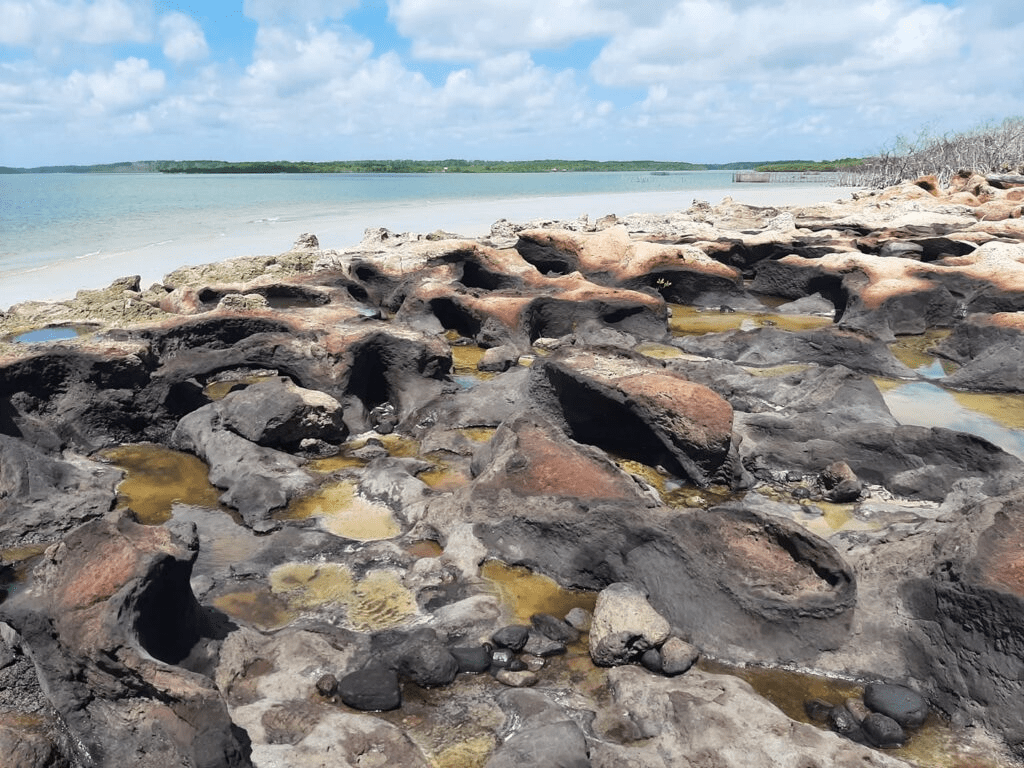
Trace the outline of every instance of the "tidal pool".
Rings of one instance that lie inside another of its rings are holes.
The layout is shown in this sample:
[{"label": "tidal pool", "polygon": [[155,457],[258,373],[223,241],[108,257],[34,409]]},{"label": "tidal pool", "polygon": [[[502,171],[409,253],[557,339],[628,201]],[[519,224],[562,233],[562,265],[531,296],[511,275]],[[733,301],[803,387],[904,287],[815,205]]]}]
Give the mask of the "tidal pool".
[{"label": "tidal pool", "polygon": [[[771,702],[792,719],[825,728],[823,724],[811,722],[804,708],[804,702],[815,697],[834,704],[841,704],[848,698],[861,698],[864,686],[854,681],[783,669],[754,666],[737,666],[702,658],[698,663],[699,668],[710,673],[735,675],[749,683],[756,692]],[[883,750],[885,754],[904,759],[922,768],[1005,768],[1005,762],[979,751],[984,748],[963,739],[937,714],[932,713],[922,727],[911,732],[907,743],[903,748]]]},{"label": "tidal pool", "polygon": [[419,613],[414,594],[402,584],[401,575],[396,571],[385,569],[371,570],[360,579],[356,579],[350,569],[339,563],[315,563],[287,563],[277,567],[270,573],[269,582],[273,594],[284,600],[291,610],[296,612],[336,607],[344,614],[342,624],[349,629],[362,632],[370,632],[398,627],[411,621]]},{"label": "tidal pool", "polygon": [[64,325],[36,329],[15,335],[10,340],[16,343],[42,343],[72,339],[92,333],[96,330],[96,326],[82,325]]},{"label": "tidal pool", "polygon": [[275,514],[275,518],[280,520],[317,518],[324,529],[338,536],[361,541],[367,541],[392,538],[401,534],[401,528],[389,507],[360,497],[355,481],[344,480],[323,486],[313,494],[295,499],[283,510]]},{"label": "tidal pool", "polygon": [[209,482],[207,465],[191,454],[172,450],[155,444],[144,443],[122,446],[103,452],[102,456],[127,473],[118,488],[118,496],[123,506],[131,507],[142,524],[161,525],[172,517],[172,507],[175,502],[214,509],[222,509],[219,500],[221,492]]},{"label": "tidal pool", "polygon": [[942,427],[982,437],[1015,456],[1024,459],[1024,395],[968,393],[952,393],[930,382],[901,383],[875,380],[891,413],[900,423],[928,427]]},{"label": "tidal pool", "polygon": [[515,623],[529,624],[531,616],[536,613],[547,613],[562,619],[573,608],[579,607],[592,612],[597,598],[597,592],[567,589],[560,586],[551,578],[523,567],[511,566],[497,560],[488,560],[480,568],[481,575],[497,593],[503,605],[510,613]]},{"label": "tidal pool", "polygon": [[669,328],[672,334],[678,336],[697,335],[763,327],[777,327],[784,330],[793,331],[809,330],[833,325],[833,318],[817,315],[787,314],[767,311],[763,312],[721,312],[716,309],[707,309],[684,305],[670,304]]}]

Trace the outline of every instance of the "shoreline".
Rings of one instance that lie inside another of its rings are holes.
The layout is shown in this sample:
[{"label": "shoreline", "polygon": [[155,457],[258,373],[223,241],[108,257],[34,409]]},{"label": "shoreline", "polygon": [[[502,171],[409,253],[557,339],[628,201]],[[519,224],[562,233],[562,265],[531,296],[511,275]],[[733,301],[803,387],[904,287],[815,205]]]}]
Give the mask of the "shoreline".
[{"label": "shoreline", "polygon": [[143,288],[158,282],[175,269],[241,257],[269,255],[288,251],[297,236],[306,231],[316,235],[324,249],[346,250],[357,246],[366,230],[381,226],[394,232],[425,233],[442,230],[473,238],[487,236],[493,223],[502,219],[520,223],[536,219],[573,220],[586,213],[592,220],[605,215],[657,214],[685,210],[697,199],[716,204],[726,197],[748,205],[787,207],[849,199],[856,188],[813,185],[736,184],[726,187],[665,192],[637,192],[426,202],[393,205],[371,211],[364,209],[248,223],[218,237],[190,237],[184,222],[182,237],[167,242],[144,243],[127,251],[88,254],[60,259],[28,270],[0,274],[0,312],[26,301],[60,301],[72,298],[79,289],[102,289],[118,278],[139,273]]}]

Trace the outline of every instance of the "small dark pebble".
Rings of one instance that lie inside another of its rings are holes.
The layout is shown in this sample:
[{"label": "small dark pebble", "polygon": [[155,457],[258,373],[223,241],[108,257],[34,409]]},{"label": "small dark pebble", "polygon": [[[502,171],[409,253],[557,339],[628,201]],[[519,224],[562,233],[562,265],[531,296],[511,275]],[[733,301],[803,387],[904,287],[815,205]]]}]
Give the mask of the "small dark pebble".
[{"label": "small dark pebble", "polygon": [[458,663],[459,671],[469,673],[481,673],[487,671],[491,664],[491,650],[484,646],[457,646],[449,649],[452,655]]},{"label": "small dark pebble", "polygon": [[493,634],[491,639],[496,646],[507,648],[517,652],[521,650],[525,645],[528,639],[531,627],[523,625],[508,625],[498,630]]},{"label": "small dark pebble", "polygon": [[830,713],[834,705],[822,699],[813,699],[805,700],[804,705],[805,712],[812,721],[820,723],[824,723],[828,721]]},{"label": "small dark pebble", "polygon": [[662,660],[660,652],[656,649],[649,649],[640,656],[640,663],[648,670],[658,674],[662,674]]},{"label": "small dark pebble", "polygon": [[863,743],[864,738],[860,725],[852,713],[843,705],[836,705],[830,711],[828,717],[828,724],[830,729],[850,739],[859,743]]},{"label": "small dark pebble", "polygon": [[902,746],[906,741],[906,735],[900,724],[888,716],[878,713],[872,713],[866,716],[861,726],[868,741],[873,745],[880,748],[896,748]]},{"label": "small dark pebble", "polygon": [[515,658],[513,651],[507,648],[500,648],[493,651],[490,662],[493,667],[504,668],[508,666]]},{"label": "small dark pebble", "polygon": [[570,644],[579,640],[580,632],[563,620],[546,613],[538,613],[531,616],[531,623],[536,630],[548,638],[562,644]]},{"label": "small dark pebble", "polygon": [[329,673],[323,675],[317,680],[316,687],[319,694],[325,697],[331,697],[337,692],[338,686],[338,681],[335,675]]}]

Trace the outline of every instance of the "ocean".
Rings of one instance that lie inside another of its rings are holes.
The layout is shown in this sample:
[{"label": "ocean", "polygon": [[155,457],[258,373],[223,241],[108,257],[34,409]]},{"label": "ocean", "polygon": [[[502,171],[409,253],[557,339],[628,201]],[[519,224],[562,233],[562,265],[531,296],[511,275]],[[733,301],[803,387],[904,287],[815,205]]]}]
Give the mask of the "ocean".
[{"label": "ocean", "polygon": [[486,234],[493,222],[504,217],[512,221],[645,212],[657,213],[688,208],[696,198],[716,203],[728,195],[745,202],[804,203],[849,197],[849,190],[809,184],[732,184],[732,171],[491,174],[274,174],[270,175],[100,174],[0,174],[0,310],[20,301],[71,297],[80,288],[101,288],[119,277],[139,273],[146,287],[179,266],[206,263],[238,256],[274,254],[288,250],[301,232],[317,234],[322,248],[342,249],[358,244],[366,228],[385,227],[396,232],[430,232],[438,229],[474,237]]}]

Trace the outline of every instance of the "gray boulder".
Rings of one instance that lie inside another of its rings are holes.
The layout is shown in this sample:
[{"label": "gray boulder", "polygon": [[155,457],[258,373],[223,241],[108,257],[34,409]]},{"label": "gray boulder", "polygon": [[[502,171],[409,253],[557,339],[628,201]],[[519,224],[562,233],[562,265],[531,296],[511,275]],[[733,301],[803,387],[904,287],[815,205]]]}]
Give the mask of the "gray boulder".
[{"label": "gray boulder", "polygon": [[660,645],[669,637],[670,623],[648,603],[646,594],[634,585],[625,583],[615,583],[602,590],[597,599],[589,639],[590,655],[595,664],[602,666],[612,666],[629,663],[635,660],[644,652]]}]

